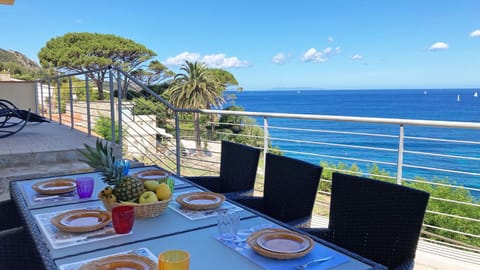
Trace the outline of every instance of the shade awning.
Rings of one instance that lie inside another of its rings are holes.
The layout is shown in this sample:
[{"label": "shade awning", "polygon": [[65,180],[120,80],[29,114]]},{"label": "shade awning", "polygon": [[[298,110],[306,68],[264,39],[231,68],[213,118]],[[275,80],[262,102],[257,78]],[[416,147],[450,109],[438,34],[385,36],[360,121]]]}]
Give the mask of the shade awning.
[{"label": "shade awning", "polygon": [[0,0],[0,4],[13,5],[15,0]]}]

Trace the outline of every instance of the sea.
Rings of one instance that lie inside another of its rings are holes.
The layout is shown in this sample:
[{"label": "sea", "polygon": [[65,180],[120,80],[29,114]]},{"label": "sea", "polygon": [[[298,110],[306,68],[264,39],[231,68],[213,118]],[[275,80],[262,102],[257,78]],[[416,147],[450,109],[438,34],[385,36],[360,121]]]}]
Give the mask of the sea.
[{"label": "sea", "polygon": [[[236,98],[230,99],[224,107],[234,105],[243,107],[246,111],[366,117],[473,122],[480,123],[480,89],[408,89],[386,90],[325,90],[295,89],[293,90],[245,90],[241,92],[235,92]],[[320,133],[274,128],[285,127],[351,132],[399,135],[399,125],[366,124],[332,121],[314,121],[294,119],[280,119],[270,118],[268,122],[272,146],[275,146],[284,151],[285,155],[318,164],[323,160],[337,165],[339,161],[345,164],[355,163],[365,172],[372,163],[348,161],[340,157],[352,157],[368,160],[374,160],[377,165],[392,175],[396,175],[397,152],[371,151],[360,148],[349,149],[322,144],[307,144],[288,140],[306,141],[312,140],[336,144],[350,144],[381,148],[398,149],[398,138],[359,136],[348,134]],[[409,178],[420,177],[430,180],[447,182],[479,189],[470,193],[480,199],[480,175],[468,175],[468,171],[480,174],[480,159],[480,130],[466,129],[435,128],[411,126],[405,126],[405,150],[440,154],[444,155],[473,157],[473,159],[454,159],[441,156],[430,155],[404,154],[404,163],[408,165],[403,171],[403,176]],[[409,137],[437,138],[451,140],[474,141],[470,144],[411,139]],[[300,152],[319,153],[323,156],[312,156],[301,154]],[[422,169],[422,167],[440,168],[444,171],[434,171]],[[466,174],[451,173],[450,170],[466,171]],[[255,118],[257,124],[263,125],[263,118]]]}]

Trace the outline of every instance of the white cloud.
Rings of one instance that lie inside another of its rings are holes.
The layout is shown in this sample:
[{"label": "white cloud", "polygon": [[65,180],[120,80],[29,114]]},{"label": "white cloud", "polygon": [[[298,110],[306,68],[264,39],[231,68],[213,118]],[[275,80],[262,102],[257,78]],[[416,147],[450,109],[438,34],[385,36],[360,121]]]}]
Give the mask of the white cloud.
[{"label": "white cloud", "polygon": [[351,59],[354,60],[362,60],[363,58],[363,56],[358,54],[356,54],[352,56]]},{"label": "white cloud", "polygon": [[329,57],[340,53],[341,52],[341,48],[340,47],[336,47],[335,49],[330,48],[332,47],[327,47],[321,51],[317,51],[317,49],[313,48],[311,48],[304,53],[301,59],[304,62],[322,63],[328,61]]},{"label": "white cloud", "polygon": [[283,53],[279,53],[273,57],[272,60],[275,64],[283,64],[286,60],[286,55]]},{"label": "white cloud", "polygon": [[227,58],[225,54],[215,54],[211,55],[206,55],[202,58],[202,62],[203,62],[210,68],[235,68],[246,67],[250,64],[246,61],[241,60],[236,57],[228,57]]},{"label": "white cloud", "polygon": [[445,50],[448,49],[449,45],[443,42],[437,42],[433,44],[432,44],[429,49],[431,51]]},{"label": "white cloud", "polygon": [[315,48],[310,48],[310,49],[306,51],[302,57],[302,61],[304,62],[308,62],[321,63],[325,62],[329,59],[323,57],[323,53],[322,52],[318,52]]},{"label": "white cloud", "polygon": [[330,42],[334,42],[334,38],[330,36],[331,37],[329,37],[326,39]]},{"label": "white cloud", "polygon": [[200,60],[200,54],[196,53],[182,52],[184,53],[179,54],[176,56],[167,58],[167,59],[164,63],[165,65],[172,66],[180,66],[184,64],[186,60],[187,61],[194,62],[194,61],[198,61],[199,58]]},{"label": "white cloud", "polygon": [[480,37],[480,29],[478,29],[474,30],[474,31],[470,33],[470,37]]},{"label": "white cloud", "polygon": [[228,57],[224,54],[216,54],[206,55],[202,57],[199,53],[182,52],[184,53],[179,54],[176,56],[167,58],[167,60],[163,63],[168,66],[179,66],[184,65],[185,61],[194,62],[199,61],[205,63],[206,66],[210,68],[229,68],[242,67],[246,67],[250,64],[246,61],[239,60],[237,57]]}]

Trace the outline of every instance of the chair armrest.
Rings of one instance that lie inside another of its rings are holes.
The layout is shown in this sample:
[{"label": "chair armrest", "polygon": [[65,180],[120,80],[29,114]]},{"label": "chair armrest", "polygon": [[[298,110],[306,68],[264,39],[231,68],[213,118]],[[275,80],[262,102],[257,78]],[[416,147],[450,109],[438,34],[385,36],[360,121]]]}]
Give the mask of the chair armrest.
[{"label": "chair armrest", "polygon": [[301,229],[305,228],[309,228],[311,224],[311,216],[307,216],[309,217],[305,217],[293,220],[287,222],[285,222],[291,226],[293,226]]},{"label": "chair armrest", "polygon": [[222,179],[218,176],[196,176],[192,177],[184,177],[187,179],[203,187],[204,187],[213,192],[221,192],[220,181]]},{"label": "chair armrest", "polygon": [[325,240],[332,243],[333,239],[332,235],[333,231],[327,228],[301,228],[301,230],[310,234],[314,236]]},{"label": "chair armrest", "polygon": [[410,270],[414,269],[414,259],[412,258],[413,259],[408,259],[406,260],[402,263],[394,268],[392,269],[397,270]]},{"label": "chair armrest", "polygon": [[8,200],[0,202],[0,211],[2,214],[2,219],[0,223],[0,231],[3,230],[21,226],[24,225],[23,219],[22,218],[18,212],[16,206],[12,200]]},{"label": "chair armrest", "polygon": [[249,190],[234,192],[227,192],[221,193],[225,196],[230,199],[232,199],[238,197],[253,197],[253,189]]},{"label": "chair armrest", "polygon": [[242,196],[232,196],[234,197],[230,197],[230,199],[241,204],[246,207],[250,208],[259,212],[263,212],[264,207],[263,206],[263,199],[262,197]]}]

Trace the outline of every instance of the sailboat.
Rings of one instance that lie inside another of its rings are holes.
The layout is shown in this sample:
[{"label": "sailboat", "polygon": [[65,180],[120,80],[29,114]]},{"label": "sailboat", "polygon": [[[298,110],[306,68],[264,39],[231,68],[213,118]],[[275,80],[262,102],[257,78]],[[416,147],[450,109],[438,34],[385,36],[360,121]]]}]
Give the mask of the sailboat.
[{"label": "sailboat", "polygon": [[460,102],[460,94],[457,94],[457,102]]},{"label": "sailboat", "polygon": [[478,97],[478,93],[479,92],[475,91],[473,96],[476,97]]},{"label": "sailboat", "polygon": [[424,94],[425,95],[429,94],[428,93],[425,89]]}]

